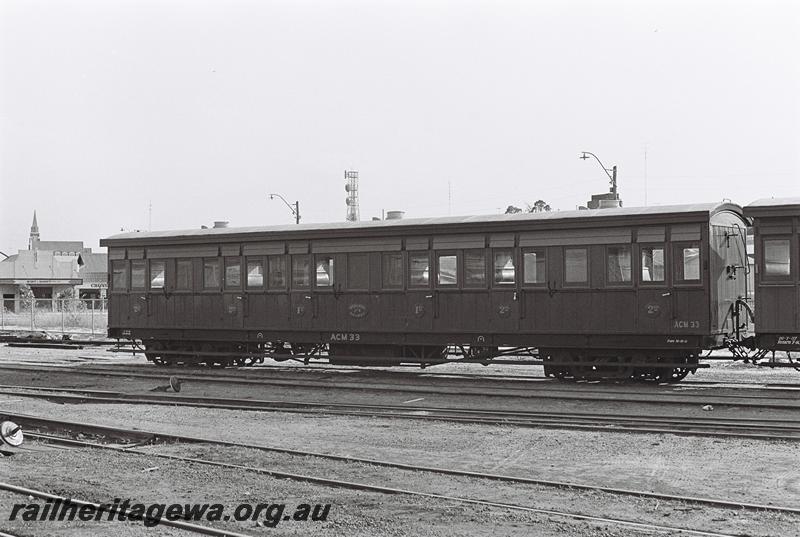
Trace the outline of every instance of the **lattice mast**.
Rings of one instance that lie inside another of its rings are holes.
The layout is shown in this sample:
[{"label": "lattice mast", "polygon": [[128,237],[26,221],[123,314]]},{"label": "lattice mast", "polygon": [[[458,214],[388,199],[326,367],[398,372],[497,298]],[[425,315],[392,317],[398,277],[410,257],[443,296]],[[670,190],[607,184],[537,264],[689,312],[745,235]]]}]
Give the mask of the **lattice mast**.
[{"label": "lattice mast", "polygon": [[345,182],[345,189],[348,194],[346,199],[347,211],[346,220],[355,222],[360,220],[358,192],[358,171],[352,171],[345,170],[344,174]]}]

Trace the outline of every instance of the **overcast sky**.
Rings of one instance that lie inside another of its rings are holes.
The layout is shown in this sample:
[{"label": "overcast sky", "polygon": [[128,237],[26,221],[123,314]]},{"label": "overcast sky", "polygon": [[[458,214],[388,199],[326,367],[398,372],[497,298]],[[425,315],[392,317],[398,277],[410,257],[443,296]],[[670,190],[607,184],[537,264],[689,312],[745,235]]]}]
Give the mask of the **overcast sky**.
[{"label": "overcast sky", "polygon": [[626,206],[732,200],[743,205],[761,197],[800,195],[800,9],[791,1],[530,1],[526,2],[298,1],[61,1],[1,0],[0,5],[0,251],[10,254],[26,246],[33,209],[37,210],[42,240],[81,240],[95,249],[99,238],[124,230],[149,229],[152,203],[152,230],[194,228],[223,219],[235,226],[292,223],[292,215],[280,201],[267,199],[271,191],[300,202],[304,223],[345,220],[344,169],[360,171],[361,216],[364,221],[384,210],[406,210],[406,217],[490,213],[542,199],[558,210],[570,210],[609,187],[599,164],[577,159],[584,149],[619,167],[619,190]]}]

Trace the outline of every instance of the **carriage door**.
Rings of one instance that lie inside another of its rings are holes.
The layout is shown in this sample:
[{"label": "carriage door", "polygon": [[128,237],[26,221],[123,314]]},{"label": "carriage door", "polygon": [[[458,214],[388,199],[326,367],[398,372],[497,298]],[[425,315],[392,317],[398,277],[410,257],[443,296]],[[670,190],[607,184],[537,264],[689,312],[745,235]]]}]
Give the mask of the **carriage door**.
[{"label": "carriage door", "polygon": [[244,306],[243,317],[244,327],[248,329],[263,329],[267,319],[266,298],[265,290],[266,286],[266,271],[265,258],[261,256],[247,256],[245,259],[243,281],[245,290],[243,308]]},{"label": "carriage door", "polygon": [[701,246],[701,228],[699,224],[672,226],[671,234],[672,252],[673,283],[671,291],[672,303],[672,313],[671,334],[700,334],[709,332],[709,297],[707,285],[708,277],[708,263],[707,254]]},{"label": "carriage door", "polygon": [[[516,335],[519,328],[520,318],[518,276],[516,268],[519,264],[513,246],[513,236],[503,237],[492,237],[490,244],[499,246],[491,247],[491,302],[489,316],[492,332],[499,335],[501,334]],[[495,341],[500,345],[504,344],[503,337]]]},{"label": "carriage door", "polygon": [[[304,253],[290,256],[290,326],[291,330],[304,331],[310,330],[313,324],[315,312],[314,298],[311,283],[312,274],[311,255]],[[306,246],[305,251],[309,251]]]},{"label": "carriage door", "polygon": [[670,333],[672,322],[672,305],[673,299],[671,285],[672,276],[668,269],[670,265],[668,261],[669,252],[665,243],[665,230],[664,226],[641,228],[637,230],[636,243],[636,252],[639,262],[638,267],[634,263],[634,270],[638,271],[637,316],[638,332],[644,334],[653,334],[662,335]]},{"label": "carriage door", "polygon": [[243,289],[242,266],[242,259],[240,256],[224,258],[223,291],[223,326],[228,329],[242,329],[244,325],[244,313],[246,306],[246,297]]},{"label": "carriage door", "polygon": [[409,251],[407,256],[408,262],[408,290],[406,294],[407,298],[407,327],[409,332],[420,332],[429,333],[432,329],[436,303],[435,298],[435,292],[432,287],[431,253],[427,251]]}]

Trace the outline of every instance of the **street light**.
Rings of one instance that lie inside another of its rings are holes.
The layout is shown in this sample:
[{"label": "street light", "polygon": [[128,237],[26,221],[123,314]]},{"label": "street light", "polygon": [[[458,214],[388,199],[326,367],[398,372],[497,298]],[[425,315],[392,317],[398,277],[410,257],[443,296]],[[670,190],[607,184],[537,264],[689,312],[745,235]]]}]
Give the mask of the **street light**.
[{"label": "street light", "polygon": [[299,208],[299,201],[295,201],[295,203],[293,204],[288,203],[285,198],[279,194],[274,193],[269,194],[270,201],[276,197],[283,201],[287,206],[295,217],[296,224],[300,224],[300,217],[301,219]]},{"label": "street light", "polygon": [[616,195],[617,193],[617,167],[616,165],[609,169],[604,166],[598,157],[594,154],[590,152],[583,151],[581,156],[578,158],[585,160],[589,158],[589,156],[593,157],[601,166],[606,174],[609,178],[611,186],[610,192]]}]

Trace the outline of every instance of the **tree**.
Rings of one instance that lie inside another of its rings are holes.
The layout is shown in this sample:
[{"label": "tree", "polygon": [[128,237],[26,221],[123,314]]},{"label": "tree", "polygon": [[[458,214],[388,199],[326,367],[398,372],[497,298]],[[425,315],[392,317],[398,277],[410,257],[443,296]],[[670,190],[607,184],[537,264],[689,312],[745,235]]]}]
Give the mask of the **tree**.
[{"label": "tree", "polygon": [[548,204],[543,200],[537,200],[534,204],[526,203],[526,207],[524,210],[520,208],[513,205],[509,205],[506,210],[504,214],[514,214],[522,212],[530,213],[545,212],[549,212],[552,210],[549,204]]}]

